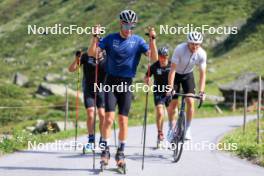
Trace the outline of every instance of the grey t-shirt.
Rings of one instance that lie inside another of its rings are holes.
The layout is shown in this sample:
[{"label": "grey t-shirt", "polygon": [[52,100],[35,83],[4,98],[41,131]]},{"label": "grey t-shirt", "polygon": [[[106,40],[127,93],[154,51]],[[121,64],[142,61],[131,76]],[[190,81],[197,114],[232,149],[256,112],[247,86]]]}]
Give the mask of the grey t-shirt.
[{"label": "grey t-shirt", "polygon": [[177,65],[176,68],[176,72],[180,74],[185,74],[189,73],[193,71],[195,65],[199,66],[200,69],[206,69],[206,62],[207,56],[206,51],[202,48],[200,47],[195,53],[191,53],[190,49],[188,48],[188,44],[186,43],[182,43],[178,45],[177,45],[172,56],[171,61],[173,63]]}]

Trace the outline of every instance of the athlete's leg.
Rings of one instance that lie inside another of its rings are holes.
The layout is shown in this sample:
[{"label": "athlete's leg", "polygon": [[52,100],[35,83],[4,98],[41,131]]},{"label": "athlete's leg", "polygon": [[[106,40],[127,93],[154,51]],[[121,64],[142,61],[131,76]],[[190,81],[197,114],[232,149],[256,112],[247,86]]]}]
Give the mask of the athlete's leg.
[{"label": "athlete's leg", "polygon": [[94,120],[94,98],[92,94],[93,93],[91,93],[84,91],[84,102],[86,109],[87,118],[86,122],[88,137],[88,141],[89,143],[93,143],[95,141],[94,134],[94,130],[93,126]]},{"label": "athlete's leg", "polygon": [[164,114],[163,105],[161,104],[159,104],[155,107],[156,111],[156,123],[158,132],[162,132],[163,130],[163,122],[164,116],[163,118]]},{"label": "athlete's leg", "polygon": [[120,143],[125,143],[126,139],[127,139],[128,127],[128,116],[123,115],[119,114],[118,117],[119,129],[119,133],[118,138]]},{"label": "athlete's leg", "polygon": [[111,134],[111,130],[113,123],[113,122],[115,118],[115,112],[111,111],[113,112],[107,112],[105,113],[105,117],[103,129],[103,138],[107,140],[109,140],[106,142],[110,142],[109,141]]},{"label": "athlete's leg", "polygon": [[169,120],[169,124],[170,122],[173,126],[175,124],[177,115],[178,113],[178,99],[172,99],[173,100],[170,102],[168,107],[167,108],[168,116]]},{"label": "athlete's leg", "polygon": [[97,104],[99,120],[99,128],[101,136],[102,136],[103,125],[105,117],[105,100],[104,96],[105,98],[104,92],[99,92],[97,98]]},{"label": "athlete's leg", "polygon": [[187,125],[186,123],[187,127],[191,125],[190,124],[194,115],[194,109],[195,111],[194,104],[194,99],[192,98],[187,97],[185,100],[186,100],[187,108],[186,112],[187,120]]},{"label": "athlete's leg", "polygon": [[104,144],[108,146],[110,141],[111,131],[111,127],[112,129],[113,122],[115,118],[115,109],[117,100],[114,92],[112,91],[108,91],[110,92],[105,92],[105,116],[102,131],[102,140]]},{"label": "athlete's leg", "polygon": [[[187,118],[186,125],[186,130],[185,139],[189,140],[192,139],[191,134],[191,122],[194,115],[194,99],[192,98],[186,97],[185,101],[186,101],[187,106],[186,113]],[[183,82],[182,81],[182,85],[184,92],[184,93],[189,94],[195,94],[195,84],[194,80],[193,73],[191,73],[187,75],[186,76]]]},{"label": "athlete's leg", "polygon": [[[176,118],[178,114],[178,105],[179,105],[178,101],[178,97],[177,95],[173,95],[172,100],[170,102],[168,107],[167,108],[168,115],[169,121],[169,127],[173,127],[176,123]],[[179,93],[180,91],[181,82],[181,78],[177,73],[175,76],[174,85],[174,89],[176,93]]]},{"label": "athlete's leg", "polygon": [[[188,73],[190,74],[186,75],[184,81],[182,83],[182,87],[185,94],[189,94],[191,95],[195,94],[195,83],[193,73]],[[194,115],[194,109],[195,111],[194,104],[194,99],[192,98],[186,97],[185,101],[186,101],[187,106],[186,113],[187,118],[187,122],[186,124],[187,128],[191,125],[191,121]]]},{"label": "athlete's leg", "polygon": [[86,109],[87,115],[87,119],[86,123],[87,127],[87,131],[89,135],[93,134],[94,132],[93,123],[94,125],[94,107],[90,107]]},{"label": "athlete's leg", "polygon": [[[118,118],[119,128],[119,132],[118,137],[119,141],[118,150],[120,151],[124,151],[125,146],[127,137],[128,129],[128,116],[131,105],[132,98],[132,94],[130,91],[126,91],[124,92],[120,92],[116,94],[118,107],[119,113]],[[123,81],[128,83],[128,85],[131,85],[132,81],[133,80],[128,79]]]},{"label": "athlete's leg", "polygon": [[98,108],[99,123],[99,127],[100,133],[101,135],[103,131],[103,127],[105,116],[105,108]]}]

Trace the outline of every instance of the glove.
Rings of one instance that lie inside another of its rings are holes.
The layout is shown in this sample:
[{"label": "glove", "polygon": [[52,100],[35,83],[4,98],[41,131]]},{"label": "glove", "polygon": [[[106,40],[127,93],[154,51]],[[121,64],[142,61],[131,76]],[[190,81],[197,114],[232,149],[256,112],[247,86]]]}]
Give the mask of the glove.
[{"label": "glove", "polygon": [[76,51],[75,55],[76,57],[80,57],[82,53],[79,49],[78,51]]},{"label": "glove", "polygon": [[202,101],[204,101],[206,97],[206,96],[205,92],[201,91],[199,92],[199,96],[200,96]]}]

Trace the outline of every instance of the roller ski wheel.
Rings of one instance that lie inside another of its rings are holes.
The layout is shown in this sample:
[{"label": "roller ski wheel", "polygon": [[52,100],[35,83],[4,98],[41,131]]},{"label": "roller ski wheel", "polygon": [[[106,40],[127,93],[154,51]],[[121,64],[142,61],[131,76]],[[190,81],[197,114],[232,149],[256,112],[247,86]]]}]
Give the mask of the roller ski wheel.
[{"label": "roller ski wheel", "polygon": [[106,161],[102,160],[101,162],[100,160],[100,172],[103,172],[106,168],[108,164]]},{"label": "roller ski wheel", "polygon": [[120,173],[125,175],[126,173],[126,169],[127,171],[126,167],[126,163],[123,161],[124,162],[119,162],[117,165],[117,171]]},{"label": "roller ski wheel", "polygon": [[100,165],[100,171],[103,172],[108,164],[110,157],[109,147],[108,149],[107,147],[106,149],[102,151]]},{"label": "roller ski wheel", "polygon": [[115,157],[115,158],[117,165],[117,171],[122,174],[126,174],[126,169],[125,156],[123,151],[119,150],[118,149]]}]

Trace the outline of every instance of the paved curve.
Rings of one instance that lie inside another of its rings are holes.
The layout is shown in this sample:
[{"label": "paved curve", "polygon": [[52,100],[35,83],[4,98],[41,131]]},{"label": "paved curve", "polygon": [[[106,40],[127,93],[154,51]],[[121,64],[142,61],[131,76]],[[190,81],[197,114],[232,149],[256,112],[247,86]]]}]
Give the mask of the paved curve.
[{"label": "paved curve", "polygon": [[[231,176],[235,175],[244,176],[264,176],[264,168],[257,166],[226,153],[215,150],[210,150],[207,146],[203,151],[195,150],[188,150],[187,146],[179,163],[172,163],[171,151],[161,150],[154,150],[156,135],[156,129],[154,125],[149,125],[147,129],[147,144],[145,164],[145,169],[141,172],[141,158],[142,148],[140,143],[141,135],[141,127],[133,127],[129,128],[129,133],[128,142],[126,150],[128,170],[126,175],[149,175],[153,176],[157,175],[171,175],[190,176],[194,175],[199,176]],[[96,158],[96,170],[92,169],[92,154],[82,155],[80,150],[77,151],[71,150],[70,145],[66,145],[64,150],[59,150],[51,149],[51,144],[49,149],[42,148],[37,150],[32,149],[4,156],[0,158],[0,176],[18,176],[22,175],[33,176],[73,176],[98,175],[99,171],[99,153]],[[194,119],[192,126],[193,139],[192,143],[198,145],[203,143],[207,144],[210,142],[215,144],[224,133],[241,125],[242,121],[242,117],[226,117],[224,118],[216,118]],[[115,168],[114,155],[115,150],[112,146],[112,158],[110,161],[109,169],[105,171],[103,175],[120,175],[113,169]],[[86,137],[80,137],[79,142],[85,142]],[[70,143],[70,140],[65,140],[64,143]]]}]

